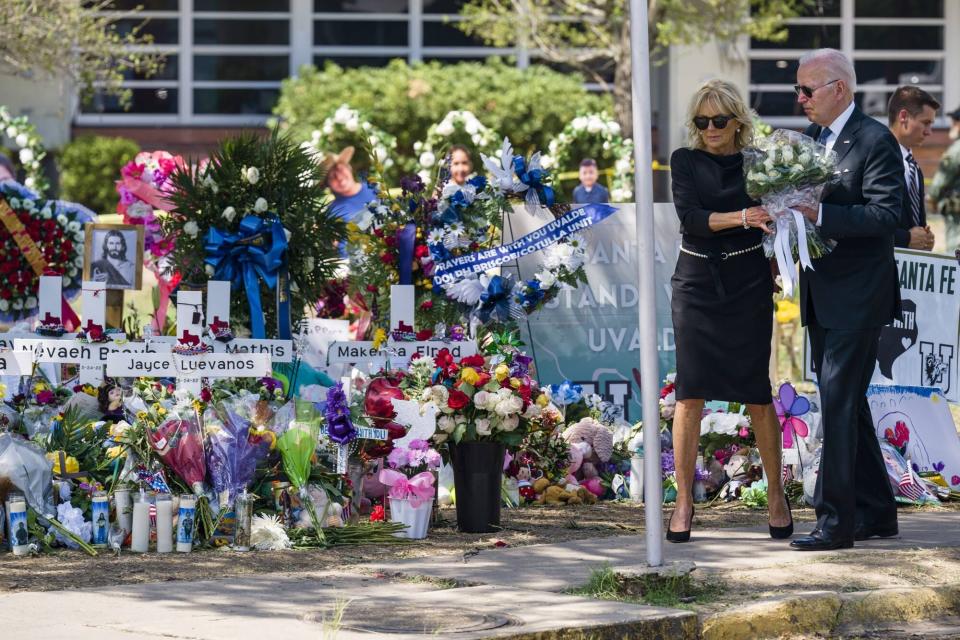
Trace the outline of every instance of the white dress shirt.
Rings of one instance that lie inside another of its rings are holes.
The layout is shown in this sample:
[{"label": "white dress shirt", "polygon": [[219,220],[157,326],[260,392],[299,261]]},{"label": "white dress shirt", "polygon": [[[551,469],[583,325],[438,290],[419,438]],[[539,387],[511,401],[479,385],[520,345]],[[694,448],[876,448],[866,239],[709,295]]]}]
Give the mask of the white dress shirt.
[{"label": "white dress shirt", "polygon": [[[852,101],[847,108],[832,122],[828,125],[831,132],[824,144],[828,150],[832,150],[839,136],[852,114],[856,104]],[[818,215],[816,225],[819,226],[822,224],[822,202],[818,208]]]}]

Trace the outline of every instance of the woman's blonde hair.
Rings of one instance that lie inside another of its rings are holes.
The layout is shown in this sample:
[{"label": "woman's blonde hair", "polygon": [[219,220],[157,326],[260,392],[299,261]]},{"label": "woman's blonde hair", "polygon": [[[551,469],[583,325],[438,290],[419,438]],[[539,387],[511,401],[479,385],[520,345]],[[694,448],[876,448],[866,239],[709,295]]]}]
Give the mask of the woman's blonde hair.
[{"label": "woman's blonde hair", "polygon": [[695,149],[701,149],[705,148],[700,132],[693,123],[693,118],[697,116],[702,106],[708,103],[717,110],[719,115],[731,115],[736,119],[726,126],[737,126],[739,130],[734,139],[735,144],[738,150],[748,146],[753,140],[753,125],[751,113],[736,86],[727,81],[719,79],[712,79],[703,84],[694,95],[689,106],[686,123],[689,146]]}]

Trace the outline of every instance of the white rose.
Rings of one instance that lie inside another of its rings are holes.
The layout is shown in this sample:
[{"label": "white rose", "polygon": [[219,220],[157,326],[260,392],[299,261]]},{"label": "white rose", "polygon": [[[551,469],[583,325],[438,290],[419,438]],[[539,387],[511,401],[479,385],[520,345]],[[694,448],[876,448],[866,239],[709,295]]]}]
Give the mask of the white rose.
[{"label": "white rose", "polygon": [[24,185],[29,188],[34,188],[35,186],[36,181],[35,180],[32,176],[29,176],[25,178]]},{"label": "white rose", "polygon": [[0,311],[4,311],[5,312],[9,310],[10,306],[9,302],[8,301],[4,299],[0,299]]},{"label": "white rose", "polygon": [[328,120],[324,122],[323,128],[323,132],[325,135],[329,135],[333,133],[334,127],[332,122]]},{"label": "white rose", "polygon": [[15,139],[18,135],[18,131],[15,126],[10,125],[6,130],[6,134],[8,138]]},{"label": "white rose", "polygon": [[83,243],[85,239],[85,235],[83,231],[82,230],[77,232],[74,236],[74,241],[78,243]]},{"label": "white rose", "polygon": [[474,145],[479,145],[481,141],[481,137],[479,134],[475,134],[471,136],[471,140]]},{"label": "white rose", "polygon": [[540,160],[541,164],[541,167],[545,169],[549,169],[553,166],[555,162],[552,156],[548,155],[543,155]]},{"label": "white rose", "polygon": [[492,425],[490,419],[478,419],[475,423],[476,431],[478,436],[486,436],[491,435],[492,431]]},{"label": "white rose", "polygon": [[68,275],[71,277],[75,277],[78,273],[78,269],[74,267],[70,267],[68,270]]},{"label": "white rose", "polygon": [[555,274],[548,270],[542,272],[535,275],[536,279],[540,281],[542,289],[546,289],[552,287],[556,283],[557,279]]},{"label": "white rose", "polygon": [[29,144],[29,140],[28,136],[24,133],[20,133],[20,134],[16,136],[15,141],[18,147],[24,148]]},{"label": "white rose", "polygon": [[600,118],[595,116],[591,116],[588,120],[587,125],[587,131],[591,133],[597,133],[601,131],[604,127],[604,123]]},{"label": "white rose", "polygon": [[359,120],[355,117],[349,119],[345,124],[345,128],[349,131],[353,132],[357,130],[359,125]]},{"label": "white rose", "polygon": [[78,267],[83,267],[84,258],[82,255],[80,256],[75,257],[74,261],[74,265]]},{"label": "white rose", "polygon": [[15,197],[11,197],[8,201],[10,208],[14,209],[18,209],[21,208],[21,203],[19,199]]},{"label": "white rose", "polygon": [[423,142],[419,141],[418,141],[414,143],[413,147],[415,152],[419,153],[421,150],[423,146]]},{"label": "white rose", "polygon": [[22,310],[23,308],[23,301],[19,299],[18,299],[14,301],[12,306],[14,310]]},{"label": "white rose", "polygon": [[34,155],[33,151],[28,148],[24,148],[19,151],[19,156],[21,163],[26,164],[31,163],[34,159]]},{"label": "white rose", "polygon": [[452,123],[448,120],[443,120],[436,128],[436,133],[441,136],[448,136],[454,133],[454,127]]},{"label": "white rose", "polygon": [[262,213],[267,211],[268,207],[268,203],[263,197],[259,197],[256,201],[254,205],[254,211],[258,213]]},{"label": "white rose", "polygon": [[232,222],[236,216],[236,212],[235,207],[229,206],[224,209],[222,213],[222,217],[226,219],[228,222]]},{"label": "white rose", "polygon": [[419,158],[420,165],[423,167],[433,167],[436,161],[436,157],[432,152],[426,151],[421,154]]},{"label": "white rose", "polygon": [[491,394],[485,391],[481,390],[475,393],[473,398],[473,402],[475,406],[481,409],[485,409],[490,398]]},{"label": "white rose", "polygon": [[500,424],[500,428],[504,431],[510,432],[516,429],[519,425],[519,416],[515,414],[510,416],[503,419]]},{"label": "white rose", "polygon": [[198,235],[199,231],[198,225],[195,221],[191,220],[184,225],[183,230],[186,234],[192,238],[194,238]]},{"label": "white rose", "polygon": [[27,299],[26,304],[26,308],[28,309],[32,309],[36,307],[38,303],[38,302],[37,298],[33,296],[29,296]]},{"label": "white rose", "polygon": [[76,221],[72,221],[68,223],[67,227],[68,231],[76,233],[81,227],[80,223]]},{"label": "white rose", "polygon": [[22,203],[23,208],[28,211],[34,211],[36,207],[36,203],[32,200],[24,199]]},{"label": "white rose", "polygon": [[452,433],[456,427],[455,420],[450,416],[441,416],[438,420],[438,427],[442,432],[447,433]]},{"label": "white rose", "polygon": [[249,167],[245,169],[244,176],[247,181],[252,185],[256,184],[260,178],[260,173],[258,167]]},{"label": "white rose", "polygon": [[478,120],[474,119],[471,119],[466,121],[464,128],[467,134],[472,136],[476,134],[480,131],[480,124]]},{"label": "white rose", "polygon": [[[59,214],[56,219],[58,223],[62,226],[66,226],[67,225],[69,221],[67,217],[63,214]],[[28,208],[26,206],[26,200],[24,203],[24,208]]]},{"label": "white rose", "polygon": [[213,277],[215,274],[215,270],[213,266],[209,264],[205,264],[205,272],[208,277]]},{"label": "white rose", "polygon": [[353,115],[353,111],[344,105],[337,109],[334,115],[333,121],[338,124],[345,124]]}]

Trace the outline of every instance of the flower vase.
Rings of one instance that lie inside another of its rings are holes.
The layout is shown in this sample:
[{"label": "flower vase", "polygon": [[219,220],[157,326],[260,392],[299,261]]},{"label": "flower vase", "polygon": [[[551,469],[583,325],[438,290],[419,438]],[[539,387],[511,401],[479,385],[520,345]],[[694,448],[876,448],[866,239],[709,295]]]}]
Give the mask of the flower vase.
[{"label": "flower vase", "polygon": [[502,443],[486,441],[472,441],[449,445],[450,457],[454,471],[455,497],[458,527],[460,531],[470,533],[487,533],[499,530],[501,505],[501,487],[505,449]]},{"label": "flower vase", "polygon": [[398,537],[404,537],[410,539],[421,539],[426,538],[432,509],[432,501],[426,501],[415,507],[411,503],[409,499],[389,498],[390,506],[390,522],[398,522],[406,525],[407,530],[394,534]]}]

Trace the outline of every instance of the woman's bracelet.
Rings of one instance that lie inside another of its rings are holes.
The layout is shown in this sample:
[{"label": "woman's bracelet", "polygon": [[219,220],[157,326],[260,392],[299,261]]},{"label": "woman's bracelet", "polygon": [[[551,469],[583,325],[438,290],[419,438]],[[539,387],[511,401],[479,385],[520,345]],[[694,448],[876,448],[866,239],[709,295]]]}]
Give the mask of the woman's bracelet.
[{"label": "woman's bracelet", "polygon": [[746,216],[747,208],[743,208],[741,211],[741,219],[742,225],[744,229],[749,229],[750,227],[747,222]]}]

